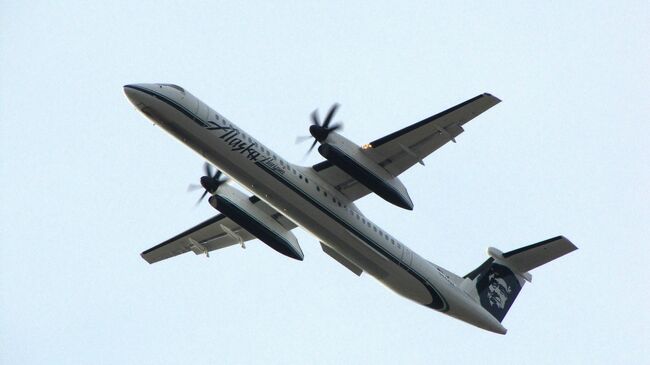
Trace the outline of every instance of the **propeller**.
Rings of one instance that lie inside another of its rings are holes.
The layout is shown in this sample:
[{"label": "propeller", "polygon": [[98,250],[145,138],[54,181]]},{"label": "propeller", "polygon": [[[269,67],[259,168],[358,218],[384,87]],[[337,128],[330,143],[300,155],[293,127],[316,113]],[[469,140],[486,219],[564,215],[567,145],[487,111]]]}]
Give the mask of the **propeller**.
[{"label": "propeller", "polygon": [[197,206],[205,197],[209,193],[214,194],[219,186],[227,182],[228,178],[224,176],[222,177],[222,172],[217,168],[213,176],[212,169],[210,164],[206,162],[204,165],[205,176],[202,176],[200,180],[200,185],[192,184],[188,185],[188,192],[204,189],[204,191],[196,203]]},{"label": "propeller", "polygon": [[339,106],[339,103],[334,103],[328,112],[324,120],[321,125],[319,119],[318,110],[315,110],[311,115],[311,125],[309,129],[311,136],[302,136],[296,138],[296,143],[303,142],[313,137],[314,141],[306,153],[309,154],[318,142],[323,142],[330,133],[342,129],[343,125],[340,123],[335,123],[330,126],[332,120],[335,113]]}]

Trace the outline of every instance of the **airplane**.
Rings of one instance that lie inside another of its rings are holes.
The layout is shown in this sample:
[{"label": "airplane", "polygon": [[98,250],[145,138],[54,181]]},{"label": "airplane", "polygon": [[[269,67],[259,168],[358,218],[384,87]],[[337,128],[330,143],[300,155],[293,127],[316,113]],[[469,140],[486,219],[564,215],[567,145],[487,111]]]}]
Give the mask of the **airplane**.
[{"label": "airplane", "polygon": [[[484,93],[416,123],[360,146],[338,134],[342,124],[332,122],[338,103],[331,107],[322,122],[317,111],[312,112],[309,132],[314,139],[309,152],[319,143],[318,151],[326,160],[312,166],[298,166],[287,161],[180,86],[154,83],[125,85],[123,89],[128,99],[142,114],[207,160],[199,185],[190,188],[204,190],[197,204],[209,194],[208,202],[219,214],[141,253],[142,258],[151,264],[191,251],[200,255],[235,245],[245,246],[245,242],[258,239],[276,251],[300,262],[305,256],[292,230],[299,226],[317,238],[324,252],[357,276],[367,273],[400,295],[422,305],[491,332],[506,334],[502,321],[525,283],[533,280],[530,271],[578,248],[566,238],[559,236],[506,252],[491,247],[487,249],[488,259],[475,269],[461,277],[423,258],[363,215],[353,202],[371,193],[402,209],[413,210],[413,204],[398,175],[416,164],[424,164],[423,159],[450,141],[454,143],[468,121],[501,102],[494,95]],[[253,195],[247,194],[229,184],[226,174]],[[210,163],[218,167],[213,173]]]}]

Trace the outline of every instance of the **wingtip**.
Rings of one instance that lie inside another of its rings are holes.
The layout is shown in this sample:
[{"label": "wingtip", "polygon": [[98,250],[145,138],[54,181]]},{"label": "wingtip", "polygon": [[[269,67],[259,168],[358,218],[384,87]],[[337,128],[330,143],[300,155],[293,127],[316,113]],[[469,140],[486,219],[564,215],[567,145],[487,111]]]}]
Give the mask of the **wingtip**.
[{"label": "wingtip", "polygon": [[145,251],[140,254],[141,258],[145,260],[148,264],[152,264],[156,261],[150,261],[146,256],[146,252],[148,251]]},{"label": "wingtip", "polygon": [[496,102],[494,103],[500,103],[502,100],[499,98],[490,93],[487,93],[487,92],[483,94],[483,96],[491,98]]}]

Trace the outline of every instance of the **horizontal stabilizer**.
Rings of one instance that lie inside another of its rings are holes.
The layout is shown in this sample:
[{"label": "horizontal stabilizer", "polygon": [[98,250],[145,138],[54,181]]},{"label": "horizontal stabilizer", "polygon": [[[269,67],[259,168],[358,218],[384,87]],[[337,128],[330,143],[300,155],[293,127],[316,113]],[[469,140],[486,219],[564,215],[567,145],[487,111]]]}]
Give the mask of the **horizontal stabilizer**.
[{"label": "horizontal stabilizer", "polygon": [[504,259],[508,262],[509,265],[521,272],[527,272],[573,251],[578,248],[563,236],[558,236],[553,238],[537,243],[507,252],[502,254]]}]

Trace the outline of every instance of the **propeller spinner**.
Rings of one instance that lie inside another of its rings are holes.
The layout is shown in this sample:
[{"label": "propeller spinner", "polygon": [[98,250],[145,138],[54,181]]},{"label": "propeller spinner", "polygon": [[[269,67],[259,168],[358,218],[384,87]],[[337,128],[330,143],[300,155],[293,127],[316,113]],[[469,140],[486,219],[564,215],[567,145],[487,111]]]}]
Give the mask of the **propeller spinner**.
[{"label": "propeller spinner", "polygon": [[188,191],[193,191],[201,189],[205,190],[196,203],[197,206],[205,197],[208,193],[212,194],[215,193],[219,186],[227,182],[228,178],[224,176],[222,177],[222,172],[217,168],[213,176],[212,169],[210,164],[206,162],[204,165],[204,169],[205,175],[200,178],[200,185],[192,184],[188,185]]},{"label": "propeller spinner", "polygon": [[311,136],[298,137],[295,142],[298,143],[313,137],[314,141],[306,153],[309,154],[318,142],[323,142],[331,132],[342,129],[343,127],[342,123],[335,123],[330,126],[332,120],[335,113],[339,106],[339,103],[334,103],[328,112],[324,120],[321,125],[319,119],[318,110],[315,110],[311,115],[311,122],[312,124],[309,128]]}]

